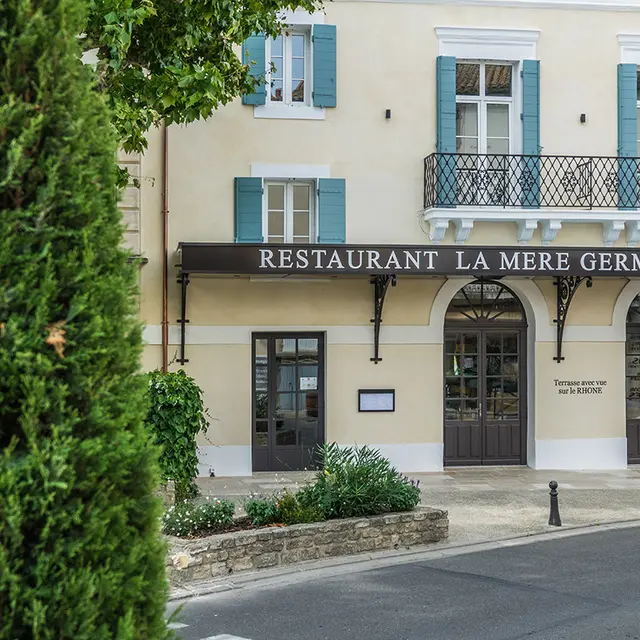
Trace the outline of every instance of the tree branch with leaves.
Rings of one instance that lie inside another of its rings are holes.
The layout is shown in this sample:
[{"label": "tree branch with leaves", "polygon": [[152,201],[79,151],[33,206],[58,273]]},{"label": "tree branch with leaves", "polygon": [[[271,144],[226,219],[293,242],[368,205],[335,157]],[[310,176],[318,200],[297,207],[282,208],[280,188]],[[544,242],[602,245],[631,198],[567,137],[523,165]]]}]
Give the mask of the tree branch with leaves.
[{"label": "tree branch with leaves", "polygon": [[142,152],[147,146],[146,134],[152,127],[162,124],[184,124],[209,117],[214,111],[255,86],[255,79],[249,73],[248,61],[239,59],[236,50],[253,32],[274,36],[283,30],[282,11],[300,9],[312,12],[322,9],[322,0],[90,0],[86,29],[81,39],[84,52],[95,51],[98,59],[96,68],[99,88],[104,91],[112,113],[112,121],[123,149],[129,152]]}]

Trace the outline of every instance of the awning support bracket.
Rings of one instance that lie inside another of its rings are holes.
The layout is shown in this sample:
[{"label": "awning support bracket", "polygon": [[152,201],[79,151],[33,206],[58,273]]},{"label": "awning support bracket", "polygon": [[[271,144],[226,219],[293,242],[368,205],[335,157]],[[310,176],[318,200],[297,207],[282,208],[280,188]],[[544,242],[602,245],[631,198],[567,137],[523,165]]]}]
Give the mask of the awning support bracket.
[{"label": "awning support bracket", "polygon": [[181,316],[176,322],[181,325],[180,340],[180,357],[175,360],[182,365],[190,361],[185,357],[186,343],[186,324],[190,322],[186,317],[187,293],[187,289],[189,282],[189,273],[181,272],[177,280],[181,287]]},{"label": "awning support bracket", "polygon": [[374,286],[374,316],[371,320],[374,325],[374,357],[369,359],[376,364],[383,359],[379,356],[379,345],[380,329],[382,321],[382,312],[384,302],[389,285],[396,286],[396,275],[376,275],[371,278],[371,282]]},{"label": "awning support bracket", "polygon": [[564,330],[567,316],[573,297],[583,281],[586,281],[587,288],[591,288],[593,283],[591,276],[556,276],[554,283],[556,287],[557,299],[557,316],[554,322],[557,328],[557,354],[553,359],[558,363],[564,360],[562,353],[562,347]]}]

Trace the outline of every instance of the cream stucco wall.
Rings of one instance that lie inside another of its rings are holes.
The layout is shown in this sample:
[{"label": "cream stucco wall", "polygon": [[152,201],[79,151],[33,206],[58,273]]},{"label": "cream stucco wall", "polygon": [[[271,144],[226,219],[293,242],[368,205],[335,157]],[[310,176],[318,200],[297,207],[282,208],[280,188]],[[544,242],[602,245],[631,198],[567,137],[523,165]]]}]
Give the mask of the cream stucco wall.
[{"label": "cream stucco wall", "polygon": [[[626,437],[624,358],[624,343],[596,343],[574,342],[566,343],[563,348],[565,360],[559,364],[554,361],[555,344],[546,342],[536,344],[536,372],[535,385],[537,402],[536,409],[535,438],[540,440],[557,439],[622,438]],[[606,382],[601,394],[560,394],[558,390],[569,388],[565,386],[556,386],[555,381]]]},{"label": "cream stucco wall", "polygon": [[[435,150],[435,59],[440,48],[434,27],[463,26],[541,30],[536,53],[541,62],[541,138],[544,154],[617,155],[617,111],[616,66],[620,59],[618,32],[640,32],[640,13],[461,6],[410,2],[357,2],[339,1],[326,4],[326,22],[338,25],[338,108],[326,110],[325,121],[255,119],[252,108],[237,101],[220,109],[211,119],[182,127],[169,128],[170,207],[171,211],[170,245],[173,250],[179,240],[233,241],[233,177],[250,175],[252,163],[329,165],[331,176],[347,178],[347,239],[353,243],[429,243],[425,225],[417,220],[422,203],[422,159]],[[603,238],[600,224],[564,224],[554,244],[601,246]],[[515,224],[475,224],[467,243],[515,244]],[[159,153],[159,139],[153,139],[148,156]],[[402,34],[389,46],[381,46],[391,34]],[[393,110],[390,121],[383,117],[386,108]],[[587,124],[578,122],[581,113],[587,113]],[[531,243],[540,244],[539,230]],[[452,241],[451,229],[445,241]],[[143,224],[155,224],[147,218]]]},{"label": "cream stucco wall", "polygon": [[[607,326],[612,324],[612,316],[617,299],[629,280],[621,278],[594,278],[590,289],[583,283],[574,295],[567,318],[566,325],[595,326]],[[535,282],[545,298],[548,307],[550,323],[557,317],[557,291],[553,278],[536,278]]]},{"label": "cream stucco wall", "polygon": [[[238,100],[216,112],[209,120],[169,128],[169,316],[172,334],[169,358],[176,354],[179,289],[174,277],[179,257],[174,251],[180,241],[233,242],[233,177],[251,175],[251,164],[327,165],[331,176],[347,179],[347,242],[429,244],[428,225],[420,221],[423,189],[423,157],[435,151],[435,60],[440,48],[434,28],[463,26],[540,30],[536,56],[541,62],[541,140],[544,154],[617,155],[616,65],[620,60],[618,32],[640,32],[640,12],[499,7],[413,2],[375,2],[338,0],[326,4],[326,22],[338,25],[338,108],[326,110],[324,121],[258,119]],[[271,281],[245,278],[192,278],[188,291],[187,372],[199,381],[214,421],[201,445],[233,449],[246,469],[251,430],[251,330],[308,327],[327,332],[327,436],[338,441],[404,446],[419,452],[412,462],[417,469],[424,457],[417,445],[442,443],[442,319],[432,308],[445,279],[399,277],[397,287],[390,288],[384,306],[380,365],[371,364],[373,292],[367,278],[344,278],[314,281]],[[530,429],[533,440],[624,439],[624,349],[619,326],[612,326],[615,305],[626,279],[595,279],[593,289],[579,288],[568,316],[563,363],[555,363],[556,290],[551,279],[537,278],[526,289],[534,294],[526,303],[531,340]],[[141,315],[156,337],[162,314],[162,134],[154,129],[141,165],[141,251],[150,261],[141,271]],[[396,388],[398,410],[392,414],[358,414],[356,390],[368,386]],[[517,222],[476,222],[466,243],[492,246],[517,244]],[[600,223],[564,223],[553,246],[603,246],[603,234]],[[607,380],[603,395],[559,395],[553,379]],[[157,338],[146,347],[142,366],[155,369],[162,360]],[[453,223],[445,234],[444,245],[456,242]],[[541,245],[540,228],[530,242]],[[579,124],[580,113],[587,114],[587,124]],[[392,109],[391,120],[384,120],[385,109]],[[440,456],[436,447],[423,455]],[[615,246],[626,245],[623,233]]]},{"label": "cream stucco wall", "polygon": [[[384,360],[376,365],[370,362],[371,348],[366,345],[329,345],[327,355],[327,439],[344,444],[373,444],[438,443],[442,441],[443,388],[442,369],[442,345],[384,345],[381,354]],[[359,388],[396,389],[396,411],[392,413],[358,413],[358,392]]]}]

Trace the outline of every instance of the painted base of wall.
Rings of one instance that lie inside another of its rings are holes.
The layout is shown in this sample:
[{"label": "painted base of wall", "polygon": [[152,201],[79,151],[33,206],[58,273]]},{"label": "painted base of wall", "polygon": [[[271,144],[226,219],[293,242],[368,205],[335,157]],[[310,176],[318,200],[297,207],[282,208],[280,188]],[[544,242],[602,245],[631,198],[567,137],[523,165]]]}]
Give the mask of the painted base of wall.
[{"label": "painted base of wall", "polygon": [[561,439],[535,440],[535,469],[572,470],[604,470],[623,469],[627,468],[627,443],[626,438],[599,438],[595,439]]},{"label": "painted base of wall", "polygon": [[[443,471],[443,443],[412,443],[410,444],[370,444],[370,448],[379,449],[401,473],[434,472]],[[217,477],[238,476],[248,477],[252,475],[251,447],[247,445],[224,445],[220,446],[204,445],[198,447],[198,456],[199,460],[198,477],[209,477],[211,467]]]},{"label": "painted base of wall", "polygon": [[[401,473],[435,472],[443,470],[443,443],[410,443],[408,444],[368,444],[369,448],[378,449]],[[342,446],[353,446],[353,444],[341,443]]]},{"label": "painted base of wall", "polygon": [[251,446],[247,445],[223,445],[219,446],[209,445],[198,446],[198,477],[210,477],[210,468],[213,468],[216,477],[238,476],[249,477],[252,475],[252,461]]},{"label": "painted base of wall", "polygon": [[[556,439],[535,441],[535,469],[572,470],[610,470],[627,468],[627,447],[626,438],[602,438],[598,439]],[[401,473],[438,472],[443,470],[443,443],[410,443],[408,444],[369,444],[371,448],[379,449]],[[247,445],[235,445],[217,446],[207,445],[198,447],[199,468],[198,477],[209,477],[211,467],[217,476],[241,476],[248,477],[252,475],[251,447]],[[349,446],[354,443],[340,443],[344,446]]]}]

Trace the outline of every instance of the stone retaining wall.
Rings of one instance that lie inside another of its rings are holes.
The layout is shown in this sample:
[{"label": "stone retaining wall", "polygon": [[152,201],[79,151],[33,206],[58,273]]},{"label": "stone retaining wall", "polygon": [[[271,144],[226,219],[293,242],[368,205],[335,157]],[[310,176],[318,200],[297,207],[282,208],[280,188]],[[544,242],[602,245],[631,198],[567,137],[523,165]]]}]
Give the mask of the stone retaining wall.
[{"label": "stone retaining wall", "polygon": [[407,548],[439,541],[447,537],[449,524],[447,512],[435,509],[420,507],[412,512],[280,527],[275,527],[221,534],[193,540],[169,537],[170,548],[167,560],[167,570],[169,578],[175,585],[245,571],[351,554]]}]

